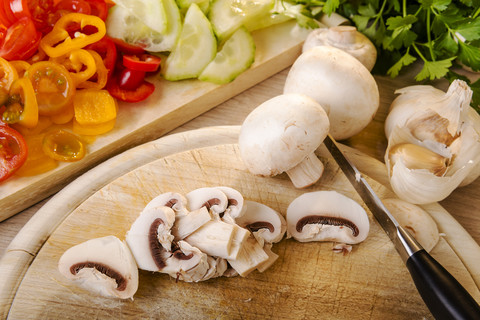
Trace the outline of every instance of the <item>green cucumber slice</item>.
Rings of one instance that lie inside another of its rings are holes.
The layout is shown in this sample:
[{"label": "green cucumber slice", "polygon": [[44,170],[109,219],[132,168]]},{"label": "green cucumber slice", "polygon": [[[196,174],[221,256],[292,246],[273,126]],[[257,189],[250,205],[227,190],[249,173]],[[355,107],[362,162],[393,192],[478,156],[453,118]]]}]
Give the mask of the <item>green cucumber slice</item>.
[{"label": "green cucumber slice", "polygon": [[197,4],[192,3],[189,8],[185,16],[183,28],[178,41],[176,45],[166,60],[162,68],[164,78],[171,81],[192,78],[197,78],[202,71],[215,56],[217,48],[216,39],[213,32],[211,24],[204,14],[200,9]]},{"label": "green cucumber slice", "polygon": [[210,2],[210,0],[176,0],[177,4],[181,11],[182,11],[186,12],[191,4],[194,3],[196,3],[202,11],[202,12],[207,13],[209,8]]},{"label": "green cucumber slice", "polygon": [[208,64],[199,77],[200,80],[221,84],[229,83],[234,80],[237,76],[250,67],[254,61],[255,55],[255,44],[253,38],[246,28],[242,27],[235,32],[231,37],[226,40],[221,50],[217,54],[214,60]]},{"label": "green cucumber slice", "polygon": [[244,0],[213,0],[210,6],[209,17],[216,35],[221,41],[227,38],[241,26],[247,23],[251,20],[255,20],[259,17],[264,16],[269,14],[274,5],[274,0],[258,0],[254,1]]},{"label": "green cucumber slice", "polygon": [[122,6],[116,5],[111,8],[106,21],[107,33],[110,37],[122,39],[128,43],[140,46],[144,48],[148,51],[155,52],[171,51],[175,45],[182,29],[182,25],[180,12],[174,0],[163,0],[164,8],[168,14],[167,29],[164,33],[157,32],[149,27],[127,9]]},{"label": "green cucumber slice", "polygon": [[164,7],[163,0],[115,0],[115,4],[125,8],[133,15],[139,19],[147,26],[153,30],[157,32],[162,33],[166,32],[167,28],[167,19],[169,18]]}]

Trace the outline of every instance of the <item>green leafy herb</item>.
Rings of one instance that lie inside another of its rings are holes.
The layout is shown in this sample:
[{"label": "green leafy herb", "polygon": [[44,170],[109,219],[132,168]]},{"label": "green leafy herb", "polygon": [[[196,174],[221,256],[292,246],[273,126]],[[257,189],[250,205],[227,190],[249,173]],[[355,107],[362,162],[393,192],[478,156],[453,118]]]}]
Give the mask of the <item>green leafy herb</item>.
[{"label": "green leafy herb", "polygon": [[378,57],[373,73],[385,74],[395,77],[399,75],[403,68],[418,60],[423,66],[415,78],[418,82],[445,78],[450,81],[461,78],[469,83],[473,91],[473,104],[479,111],[480,97],[480,80],[473,83],[466,78],[452,71],[453,67],[458,66],[457,61],[475,71],[480,71],[480,0],[419,0],[415,1],[399,0],[335,0],[319,1],[300,0],[290,1],[303,6],[305,10],[321,7],[321,12],[328,15],[335,12],[349,19],[354,23],[358,30],[368,36],[377,47]]}]

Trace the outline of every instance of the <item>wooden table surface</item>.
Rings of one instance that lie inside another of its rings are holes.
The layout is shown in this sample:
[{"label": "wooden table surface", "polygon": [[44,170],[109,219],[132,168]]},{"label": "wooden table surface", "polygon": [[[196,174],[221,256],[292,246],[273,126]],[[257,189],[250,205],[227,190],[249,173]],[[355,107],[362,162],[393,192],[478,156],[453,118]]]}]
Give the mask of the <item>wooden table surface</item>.
[{"label": "wooden table surface", "polygon": [[[257,106],[264,101],[281,93],[289,69],[285,70],[249,89],[169,133],[170,134],[209,126],[230,125],[240,125],[248,114]],[[381,76],[375,76],[380,92],[381,106],[374,119],[367,128],[357,135],[341,142],[361,151],[370,156],[383,162],[383,157],[387,142],[383,130],[383,124],[388,111],[388,107],[395,96],[393,90],[414,84],[411,75],[407,75],[394,79]],[[456,190],[446,199],[440,203],[466,230],[476,242],[480,244],[480,189],[480,179],[467,186]],[[5,250],[10,242],[24,225],[48,199],[46,199],[0,223],[0,259],[3,255]],[[434,85],[444,90],[449,84],[445,82],[439,82]]]}]

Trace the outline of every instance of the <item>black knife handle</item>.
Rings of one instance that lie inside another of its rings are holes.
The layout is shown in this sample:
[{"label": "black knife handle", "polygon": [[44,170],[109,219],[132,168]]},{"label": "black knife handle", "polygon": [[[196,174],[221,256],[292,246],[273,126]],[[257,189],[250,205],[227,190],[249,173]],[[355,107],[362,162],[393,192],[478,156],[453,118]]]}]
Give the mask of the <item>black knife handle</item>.
[{"label": "black knife handle", "polygon": [[405,263],[419,292],[425,303],[435,319],[470,319],[468,320],[480,319],[480,307],[473,298],[448,271],[444,268],[428,253],[423,249],[412,254]]}]

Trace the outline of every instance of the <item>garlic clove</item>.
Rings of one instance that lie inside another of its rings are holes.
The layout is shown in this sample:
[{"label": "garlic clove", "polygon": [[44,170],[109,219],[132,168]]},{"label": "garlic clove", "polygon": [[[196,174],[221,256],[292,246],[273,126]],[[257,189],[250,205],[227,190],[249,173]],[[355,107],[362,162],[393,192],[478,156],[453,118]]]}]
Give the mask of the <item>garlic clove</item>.
[{"label": "garlic clove", "polygon": [[425,169],[440,177],[446,173],[448,166],[449,159],[438,154],[426,148],[410,143],[402,143],[395,146],[389,150],[389,160],[393,166],[398,161],[402,161],[407,168],[412,170],[419,169]]}]

